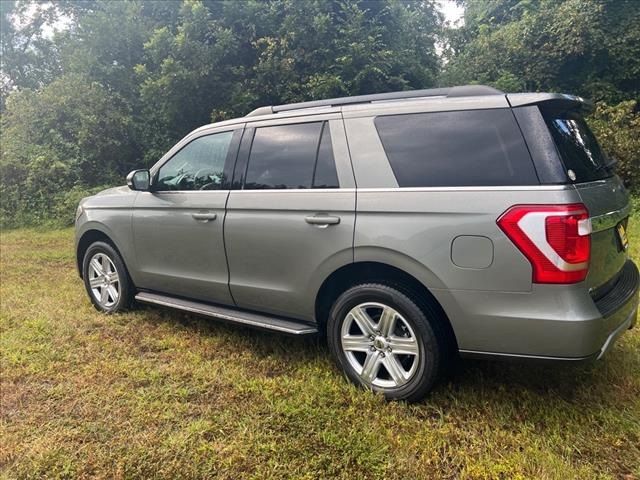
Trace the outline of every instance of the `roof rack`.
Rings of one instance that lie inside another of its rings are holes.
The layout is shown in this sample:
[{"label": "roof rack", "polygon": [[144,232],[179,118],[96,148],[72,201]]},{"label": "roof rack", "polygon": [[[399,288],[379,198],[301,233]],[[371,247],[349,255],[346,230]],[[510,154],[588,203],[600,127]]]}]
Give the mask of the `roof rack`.
[{"label": "roof rack", "polygon": [[266,106],[260,107],[250,112],[246,117],[270,114],[294,110],[331,106],[335,106],[382,101],[416,98],[444,96],[448,98],[459,97],[491,95],[503,94],[505,93],[492,87],[481,85],[467,85],[447,88],[441,88],[403,91],[328,99],[272,106]]}]

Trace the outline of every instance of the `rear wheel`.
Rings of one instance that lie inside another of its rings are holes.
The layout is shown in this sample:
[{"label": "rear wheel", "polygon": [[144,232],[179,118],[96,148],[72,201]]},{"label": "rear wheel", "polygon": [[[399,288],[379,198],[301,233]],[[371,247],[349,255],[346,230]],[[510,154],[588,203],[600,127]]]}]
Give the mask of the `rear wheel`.
[{"label": "rear wheel", "polygon": [[432,324],[436,319],[431,317],[437,313],[418,307],[415,302],[399,290],[383,284],[364,284],[350,288],[339,297],[331,309],[327,326],[329,348],[338,364],[355,384],[384,394],[387,399],[417,401],[423,398],[437,381],[442,355],[442,349]]},{"label": "rear wheel", "polygon": [[95,242],[87,249],[83,261],[83,278],[86,290],[94,307],[100,311],[107,313],[114,313],[125,309],[130,306],[132,294],[132,285],[121,257],[112,246],[104,242]]}]

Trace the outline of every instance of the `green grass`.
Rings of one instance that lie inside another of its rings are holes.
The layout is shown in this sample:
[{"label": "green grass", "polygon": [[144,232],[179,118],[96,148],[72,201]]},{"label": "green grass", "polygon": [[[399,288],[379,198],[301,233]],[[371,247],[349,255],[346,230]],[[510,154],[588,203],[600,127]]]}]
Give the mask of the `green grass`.
[{"label": "green grass", "polygon": [[[1,234],[1,280],[0,351],[1,357],[0,476],[7,478],[309,478],[383,478],[394,479],[450,478],[627,478],[640,478],[640,327],[625,334],[605,360],[590,366],[543,366],[464,361],[453,382],[440,386],[421,404],[385,403],[379,396],[353,388],[333,365],[325,348],[311,340],[294,339],[228,326],[169,310],[148,308],[113,316],[101,316],[91,307],[74,267],[71,229],[50,231],[16,230]],[[629,228],[634,257],[640,260],[640,230],[637,223]]]}]

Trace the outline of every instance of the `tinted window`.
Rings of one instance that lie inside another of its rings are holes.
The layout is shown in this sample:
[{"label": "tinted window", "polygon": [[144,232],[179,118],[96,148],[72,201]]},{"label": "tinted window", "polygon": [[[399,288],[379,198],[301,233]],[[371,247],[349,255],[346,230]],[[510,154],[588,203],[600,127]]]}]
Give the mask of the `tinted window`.
[{"label": "tinted window", "polygon": [[579,115],[570,113],[562,115],[546,115],[545,119],[561,157],[567,172],[572,171],[574,175],[568,174],[576,182],[583,182],[597,180],[613,176],[613,166],[609,165],[595,137],[584,120]]},{"label": "tinted window", "polygon": [[322,131],[321,141],[319,146],[316,166],[313,178],[313,188],[338,188],[338,181],[330,135],[329,124],[325,121]]},{"label": "tinted window", "polygon": [[255,132],[248,163],[244,189],[293,189],[312,188],[314,172],[323,122],[309,123],[257,128]]},{"label": "tinted window", "polygon": [[179,190],[216,190],[222,188],[224,167],[232,137],[234,132],[226,132],[217,134],[200,137],[194,140],[185,146],[160,168],[157,181],[154,189],[158,191]]},{"label": "tinted window", "polygon": [[403,187],[530,185],[539,183],[526,146],[510,109],[494,109],[383,116],[376,118],[375,123],[385,150],[399,185]]}]

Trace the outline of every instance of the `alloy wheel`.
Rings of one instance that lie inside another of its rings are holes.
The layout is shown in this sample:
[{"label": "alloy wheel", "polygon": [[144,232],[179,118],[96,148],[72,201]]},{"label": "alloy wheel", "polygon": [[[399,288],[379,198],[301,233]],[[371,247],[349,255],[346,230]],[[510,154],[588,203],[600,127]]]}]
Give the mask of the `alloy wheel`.
[{"label": "alloy wheel", "polygon": [[417,369],[420,356],[418,340],[409,322],[396,310],[390,306],[375,302],[368,302],[357,305],[348,312],[341,328],[341,343],[342,349],[350,365],[365,383],[380,388],[394,388],[401,387],[409,381]]},{"label": "alloy wheel", "polygon": [[103,308],[111,308],[117,303],[120,296],[120,281],[118,273],[112,260],[105,253],[96,253],[91,259],[88,266],[89,283],[93,297]]}]

